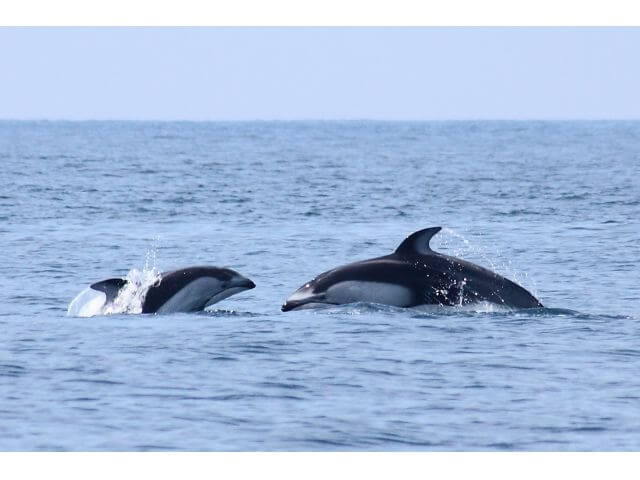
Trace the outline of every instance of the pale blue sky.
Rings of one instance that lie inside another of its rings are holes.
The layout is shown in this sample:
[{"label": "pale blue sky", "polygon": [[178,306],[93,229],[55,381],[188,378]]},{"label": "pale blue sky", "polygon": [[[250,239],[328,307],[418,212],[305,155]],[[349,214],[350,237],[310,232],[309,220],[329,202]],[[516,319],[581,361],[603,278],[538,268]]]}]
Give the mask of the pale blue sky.
[{"label": "pale blue sky", "polygon": [[0,28],[0,119],[177,119],[210,120],[281,119],[577,119],[640,118],[640,28],[212,28]]}]

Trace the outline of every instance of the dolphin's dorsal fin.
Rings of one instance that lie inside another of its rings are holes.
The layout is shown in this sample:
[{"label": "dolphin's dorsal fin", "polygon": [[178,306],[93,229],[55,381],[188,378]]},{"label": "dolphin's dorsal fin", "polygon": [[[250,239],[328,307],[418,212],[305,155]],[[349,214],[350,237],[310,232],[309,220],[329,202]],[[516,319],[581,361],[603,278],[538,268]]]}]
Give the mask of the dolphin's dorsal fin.
[{"label": "dolphin's dorsal fin", "polygon": [[442,227],[431,227],[416,232],[408,236],[400,245],[396,250],[395,253],[400,254],[420,254],[424,255],[432,252],[429,243],[432,237],[441,230]]},{"label": "dolphin's dorsal fin", "polygon": [[106,302],[110,302],[114,300],[118,295],[120,290],[123,286],[127,284],[127,280],[120,278],[112,278],[106,280],[95,283],[89,286],[91,289],[102,292],[106,293]]}]

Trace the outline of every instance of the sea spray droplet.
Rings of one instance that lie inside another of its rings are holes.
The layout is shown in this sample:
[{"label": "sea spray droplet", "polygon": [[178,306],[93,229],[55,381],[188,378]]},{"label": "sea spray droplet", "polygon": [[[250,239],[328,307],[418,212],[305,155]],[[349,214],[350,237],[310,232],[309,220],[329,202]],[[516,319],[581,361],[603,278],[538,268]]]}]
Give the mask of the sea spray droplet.
[{"label": "sea spray droplet", "polygon": [[529,276],[528,272],[516,266],[511,258],[506,258],[503,252],[496,247],[492,247],[488,244],[470,241],[463,235],[457,231],[449,227],[445,227],[441,230],[443,234],[440,239],[442,248],[448,250],[451,255],[466,259],[472,261],[477,261],[481,265],[509,278],[516,283],[531,291],[534,296],[538,296],[538,291],[535,279]]}]

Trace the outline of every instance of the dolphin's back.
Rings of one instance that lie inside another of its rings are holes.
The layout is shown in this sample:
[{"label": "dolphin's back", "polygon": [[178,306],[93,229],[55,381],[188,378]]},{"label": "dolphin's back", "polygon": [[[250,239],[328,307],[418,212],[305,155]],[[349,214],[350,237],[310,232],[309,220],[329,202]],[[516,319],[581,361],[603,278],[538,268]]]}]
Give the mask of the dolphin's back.
[{"label": "dolphin's back", "polygon": [[[413,262],[424,266],[425,271],[436,271],[441,272],[448,291],[447,298],[449,304],[465,304],[483,301],[499,304],[515,308],[533,308],[542,307],[541,303],[528,291],[514,282],[492,271],[468,261],[434,252],[422,255],[417,255]],[[424,285],[428,289],[433,287],[427,280]],[[405,257],[405,261],[412,262],[411,258]]]}]

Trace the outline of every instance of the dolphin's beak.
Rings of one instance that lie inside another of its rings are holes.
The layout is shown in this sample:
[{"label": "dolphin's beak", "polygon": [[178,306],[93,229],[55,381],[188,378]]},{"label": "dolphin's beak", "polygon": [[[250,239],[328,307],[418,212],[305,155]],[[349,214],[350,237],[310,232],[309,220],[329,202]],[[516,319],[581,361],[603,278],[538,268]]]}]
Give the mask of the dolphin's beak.
[{"label": "dolphin's beak", "polygon": [[331,304],[327,302],[324,294],[310,296],[299,300],[287,300],[281,307],[281,311],[285,312],[290,311],[308,304],[315,304],[319,303],[326,304]]},{"label": "dolphin's beak", "polygon": [[284,312],[286,312],[291,310],[296,307],[292,304],[292,302],[285,302],[281,307],[281,311]]},{"label": "dolphin's beak", "polygon": [[248,289],[252,289],[256,287],[256,284],[252,281],[250,279],[244,278],[235,285],[237,287]]}]

